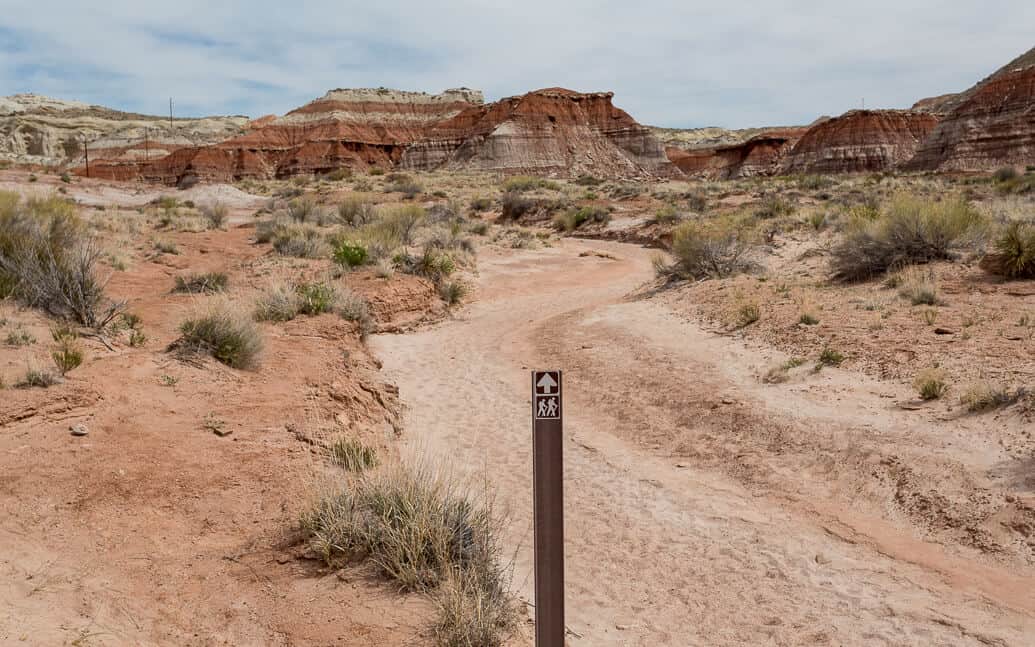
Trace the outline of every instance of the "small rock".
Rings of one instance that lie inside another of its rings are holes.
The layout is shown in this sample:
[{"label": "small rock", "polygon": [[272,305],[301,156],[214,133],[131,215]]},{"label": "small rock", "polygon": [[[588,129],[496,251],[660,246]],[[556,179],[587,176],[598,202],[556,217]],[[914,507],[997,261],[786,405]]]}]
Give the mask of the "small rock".
[{"label": "small rock", "polygon": [[940,327],[936,327],[933,332],[937,335],[950,335],[955,334],[955,331],[945,328]]},{"label": "small rock", "polygon": [[722,397],[722,403],[728,405],[736,403],[734,399],[728,397],[724,397],[723,399]]},{"label": "small rock", "polygon": [[815,557],[815,563],[822,565],[829,564],[831,560],[823,554],[817,554]]},{"label": "small rock", "polygon": [[86,436],[89,432],[88,428],[82,424],[78,424],[70,427],[70,433],[74,436]]},{"label": "small rock", "polygon": [[621,624],[617,624],[616,623],[615,628],[620,631],[625,631],[629,629],[629,625]]}]

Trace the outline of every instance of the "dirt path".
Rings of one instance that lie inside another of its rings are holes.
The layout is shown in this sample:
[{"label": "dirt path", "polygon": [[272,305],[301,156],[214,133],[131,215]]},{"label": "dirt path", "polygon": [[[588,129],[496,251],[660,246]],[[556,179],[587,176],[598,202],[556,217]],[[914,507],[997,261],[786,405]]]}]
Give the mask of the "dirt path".
[{"label": "dirt path", "polygon": [[[626,245],[568,240],[558,247],[540,251],[484,253],[476,301],[454,320],[415,334],[377,337],[372,343],[407,407],[406,427],[416,448],[450,458],[459,469],[490,482],[512,509],[517,588],[530,601],[531,577],[528,368],[557,366],[566,370],[566,512],[569,625],[572,645],[1035,645],[1035,604],[1030,569],[986,557],[979,542],[968,542],[917,522],[907,507],[880,509],[882,480],[866,475],[873,461],[887,461],[891,446],[897,461],[922,460],[925,467],[983,462],[982,438],[958,445],[925,437],[933,413],[901,414],[888,409],[888,387],[830,370],[817,378],[824,389],[793,384],[764,389],[748,370],[754,358],[736,341],[707,334],[674,316],[656,301],[625,299],[650,277],[649,252]],[[607,249],[618,259],[578,256],[585,249]],[[944,546],[923,540],[953,540]]]}]

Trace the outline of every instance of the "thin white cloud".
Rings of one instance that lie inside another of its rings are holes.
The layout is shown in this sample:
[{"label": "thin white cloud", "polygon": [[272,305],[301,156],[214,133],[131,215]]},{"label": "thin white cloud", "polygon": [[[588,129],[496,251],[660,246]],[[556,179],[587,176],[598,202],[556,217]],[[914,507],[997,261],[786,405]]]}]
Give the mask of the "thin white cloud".
[{"label": "thin white cloud", "polygon": [[614,90],[617,104],[642,122],[676,126],[722,125],[729,126],[804,123],[857,106],[904,107],[925,96],[964,89],[1031,46],[1035,3],[1010,0],[983,4],[878,0],[863,4],[787,0],[763,3],[570,1],[478,2],[467,0],[379,3],[317,0],[309,2],[152,2],[116,0],[104,3],[0,0],[0,94],[31,91],[148,112],[162,112],[170,95],[189,113],[282,113],[335,87],[384,86],[433,91],[461,85],[483,89],[491,99],[555,84],[581,90]]}]

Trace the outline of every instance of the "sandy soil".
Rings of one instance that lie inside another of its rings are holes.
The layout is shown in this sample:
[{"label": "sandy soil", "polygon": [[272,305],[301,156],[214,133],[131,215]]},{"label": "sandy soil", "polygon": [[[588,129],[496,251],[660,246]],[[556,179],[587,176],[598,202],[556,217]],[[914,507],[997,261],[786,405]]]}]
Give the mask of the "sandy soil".
[{"label": "sandy soil", "polygon": [[[1031,588],[1030,543],[1031,490],[1017,477],[991,484],[992,467],[1004,458],[993,431],[924,411],[902,411],[893,402],[908,398],[902,387],[833,368],[777,387],[760,383],[755,375],[780,354],[700,329],[642,290],[651,275],[647,250],[615,243],[568,240],[548,250],[482,253],[476,302],[454,319],[418,333],[377,337],[372,344],[407,408],[403,417],[413,446],[451,460],[458,468],[493,485],[512,509],[511,544],[516,552],[515,582],[527,601],[531,590],[531,505],[528,368],[566,369],[566,501],[569,641],[574,645],[1028,645],[1035,634],[1035,594]],[[579,255],[585,250],[603,250],[617,258]],[[973,520],[939,516],[952,509]]]}]

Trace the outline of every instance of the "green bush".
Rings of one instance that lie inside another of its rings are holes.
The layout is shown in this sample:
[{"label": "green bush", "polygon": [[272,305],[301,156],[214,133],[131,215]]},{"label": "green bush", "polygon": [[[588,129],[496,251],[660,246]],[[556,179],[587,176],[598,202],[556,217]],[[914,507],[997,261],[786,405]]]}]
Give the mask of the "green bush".
[{"label": "green bush", "polygon": [[1020,175],[1015,167],[1008,166],[1006,167],[1001,167],[994,172],[992,176],[993,180],[1000,183],[1016,179]]},{"label": "green bush", "polygon": [[604,180],[588,175],[581,175],[573,182],[579,186],[598,186],[604,183]]},{"label": "green bush", "polygon": [[334,261],[343,267],[351,268],[360,266],[366,263],[368,259],[368,253],[366,248],[362,244],[346,241],[340,241],[335,246],[332,255]]},{"label": "green bush", "polygon": [[252,320],[226,304],[217,304],[201,315],[185,320],[180,326],[181,337],[172,345],[176,349],[188,353],[207,354],[230,367],[240,369],[256,368],[263,345],[263,341],[261,333]]},{"label": "green bush", "polygon": [[296,291],[299,297],[298,311],[303,314],[314,315],[330,312],[337,302],[337,292],[333,286],[325,283],[315,282],[313,283],[303,283],[296,286]]},{"label": "green bush", "polygon": [[821,352],[819,358],[819,364],[823,366],[839,366],[845,359],[844,355],[840,352],[826,346]]},{"label": "green bush", "polygon": [[459,281],[444,281],[439,284],[438,289],[439,295],[447,305],[452,306],[460,304],[466,295],[468,290],[465,284]]},{"label": "green bush", "polygon": [[754,212],[755,217],[759,219],[770,219],[793,214],[795,210],[795,206],[785,199],[779,196],[771,196],[764,199],[761,205]]},{"label": "green bush", "polygon": [[949,198],[936,202],[915,196],[899,195],[892,200],[878,219],[872,221],[854,220],[842,239],[831,251],[831,268],[834,278],[843,281],[863,280],[883,273],[892,268],[952,258],[955,249],[975,242],[985,230],[986,222],[982,214],[962,198]]}]

